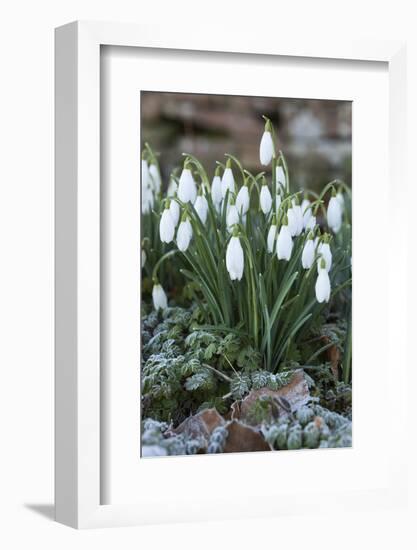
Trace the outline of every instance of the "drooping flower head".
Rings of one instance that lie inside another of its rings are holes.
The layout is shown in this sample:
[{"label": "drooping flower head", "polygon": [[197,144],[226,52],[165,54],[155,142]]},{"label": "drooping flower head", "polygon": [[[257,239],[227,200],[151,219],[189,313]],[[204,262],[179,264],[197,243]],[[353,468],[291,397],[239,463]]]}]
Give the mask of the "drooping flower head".
[{"label": "drooping flower head", "polygon": [[240,189],[236,198],[236,206],[238,210],[238,211],[242,216],[246,214],[248,212],[249,208],[250,200],[249,191],[247,183],[247,180],[245,180],[244,184]]},{"label": "drooping flower head", "polygon": [[160,234],[160,238],[162,242],[169,243],[173,240],[175,231],[175,226],[174,221],[171,214],[170,207],[170,199],[165,200],[165,207],[160,220],[159,230]]},{"label": "drooping flower head", "polygon": [[160,191],[161,187],[161,178],[158,166],[153,162],[149,165],[149,176],[151,183],[152,181],[151,187],[157,195]]},{"label": "drooping flower head", "polygon": [[299,236],[302,232],[304,227],[303,224],[303,216],[298,196],[297,194],[292,200],[292,209],[294,216],[296,226],[295,231],[295,236]]},{"label": "drooping flower head", "polygon": [[317,252],[319,256],[319,264],[322,265],[320,258],[324,260],[326,272],[330,272],[332,265],[332,255],[329,242],[329,235],[325,234],[322,238],[321,242],[319,243],[317,248]]},{"label": "drooping flower head", "polygon": [[142,189],[146,188],[144,187],[149,187],[149,168],[148,163],[145,156],[143,154],[141,162],[141,181]]},{"label": "drooping flower head", "polygon": [[336,198],[338,201],[340,205],[342,213],[343,214],[345,206],[345,202],[343,194],[341,190],[339,190],[336,194]]},{"label": "drooping flower head", "polygon": [[286,178],[284,169],[282,165],[278,165],[277,164],[275,174],[276,172],[276,180],[277,188],[281,187],[284,191],[286,188]]},{"label": "drooping flower head", "polygon": [[172,197],[176,195],[178,190],[178,185],[174,177],[172,176],[171,175],[169,182],[167,190],[167,195],[168,197]]},{"label": "drooping flower head", "polygon": [[178,228],[177,234],[176,241],[178,248],[181,252],[185,252],[188,248],[190,244],[193,234],[192,227],[187,212],[185,211],[182,217],[181,222]]},{"label": "drooping flower head", "polygon": [[268,187],[267,182],[265,178],[263,178],[263,183],[261,188],[260,197],[260,205],[262,212],[266,215],[270,212],[272,205],[272,199],[270,191]]},{"label": "drooping flower head", "polygon": [[203,224],[205,224],[207,218],[208,210],[208,205],[207,200],[201,188],[194,204],[194,208],[202,223]]},{"label": "drooping flower head", "polygon": [[301,209],[303,217],[303,227],[306,231],[314,229],[314,228],[316,224],[316,218],[313,214],[310,200],[306,198],[304,198],[301,204]]},{"label": "drooping flower head", "polygon": [[217,166],[212,182],[211,189],[211,194],[212,200],[216,210],[219,210],[220,205],[223,197],[222,192],[222,184],[220,174],[220,166]]},{"label": "drooping flower head", "polygon": [[244,255],[242,246],[238,234],[238,229],[236,225],[233,230],[233,233],[228,244],[226,252],[226,267],[228,271],[230,278],[232,281],[236,280],[240,281],[242,278],[244,270]]},{"label": "drooping flower head", "polygon": [[279,187],[277,187],[277,191],[275,197],[275,212],[278,213],[278,211],[282,202],[282,200],[281,191]]},{"label": "drooping flower head", "polygon": [[272,125],[270,120],[266,119],[264,131],[261,139],[260,146],[260,160],[261,164],[265,166],[271,163],[272,159],[275,155],[274,144],[272,136]]},{"label": "drooping flower head", "polygon": [[231,230],[235,225],[239,223],[239,212],[233,198],[232,198],[230,203],[229,203],[227,207],[227,211],[226,220],[228,229]]},{"label": "drooping flower head", "polygon": [[310,231],[304,246],[302,254],[302,265],[304,269],[310,269],[313,264],[315,256],[315,252],[314,237],[313,232]]},{"label": "drooping flower head", "polygon": [[330,279],[326,268],[325,261],[322,257],[318,265],[318,274],[315,286],[315,290],[316,298],[319,303],[328,302],[330,298],[331,290]]},{"label": "drooping flower head", "polygon": [[272,219],[271,225],[268,232],[267,241],[267,248],[268,252],[273,253],[275,250],[276,243],[277,227],[276,219],[275,214]]},{"label": "drooping flower head", "polygon": [[235,182],[232,169],[232,162],[230,158],[228,158],[224,172],[222,177],[221,184],[222,198],[225,198],[227,191],[229,191],[229,194],[235,194]]},{"label": "drooping flower head", "polygon": [[171,199],[170,200],[170,204],[169,208],[174,225],[176,227],[178,223],[180,215],[180,208],[178,203],[175,199],[175,197]]},{"label": "drooping flower head", "polygon": [[148,186],[146,186],[142,188],[142,197],[141,202],[142,206],[141,209],[143,214],[148,214],[152,209],[154,205],[154,195],[152,189]]},{"label": "drooping flower head", "polygon": [[291,257],[293,247],[293,243],[291,234],[290,229],[288,223],[288,217],[286,213],[278,235],[277,244],[277,256],[279,260],[284,260],[289,261]]},{"label": "drooping flower head", "polygon": [[143,214],[148,214],[152,209],[154,205],[154,195],[153,191],[151,187],[151,179],[149,173],[149,168],[145,153],[142,155],[141,166],[141,209]]},{"label": "drooping flower head", "polygon": [[289,231],[292,237],[296,236],[299,230],[298,219],[297,214],[293,207],[291,206],[292,207],[288,208],[287,215]]},{"label": "drooping flower head", "polygon": [[191,164],[185,159],[184,166],[180,178],[178,188],[178,197],[184,204],[189,202],[194,203],[197,195],[197,189],[196,184],[193,177],[191,169]]},{"label": "drooping flower head", "polygon": [[157,311],[161,308],[163,310],[167,308],[167,297],[165,292],[163,288],[156,279],[152,291],[152,297],[154,309]]},{"label": "drooping flower head", "polygon": [[330,199],[327,210],[327,221],[329,226],[335,234],[340,230],[342,223],[342,209],[340,201],[337,198],[335,190],[333,190],[332,196]]}]

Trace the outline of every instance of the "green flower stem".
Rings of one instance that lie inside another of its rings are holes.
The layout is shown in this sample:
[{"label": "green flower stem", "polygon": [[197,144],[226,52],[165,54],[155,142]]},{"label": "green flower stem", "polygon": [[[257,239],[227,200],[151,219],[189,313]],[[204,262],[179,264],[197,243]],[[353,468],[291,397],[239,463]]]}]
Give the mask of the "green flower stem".
[{"label": "green flower stem", "polygon": [[171,250],[160,257],[160,258],[156,263],[153,269],[152,274],[152,279],[157,281],[158,277],[157,275],[158,271],[158,270],[161,264],[169,258],[176,254],[179,251],[175,249]]}]

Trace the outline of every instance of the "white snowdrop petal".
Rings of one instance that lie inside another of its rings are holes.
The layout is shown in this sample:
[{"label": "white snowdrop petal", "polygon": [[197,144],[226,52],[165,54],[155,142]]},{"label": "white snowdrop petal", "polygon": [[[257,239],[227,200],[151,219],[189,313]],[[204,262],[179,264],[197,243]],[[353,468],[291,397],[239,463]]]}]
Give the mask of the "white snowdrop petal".
[{"label": "white snowdrop petal", "polygon": [[267,185],[262,185],[260,196],[260,203],[261,209],[264,214],[268,214],[270,212],[272,205],[272,199],[271,194]]},{"label": "white snowdrop petal", "polygon": [[235,224],[239,223],[239,213],[236,205],[231,205],[228,207],[227,218],[227,225],[229,229],[233,229],[232,228]]},{"label": "white snowdrop petal", "polygon": [[288,261],[291,256],[293,245],[293,243],[289,226],[283,225],[280,230],[277,241],[277,256],[279,260],[283,259]]},{"label": "white snowdrop petal", "polygon": [[293,208],[289,208],[287,212],[288,224],[289,229],[291,236],[296,236],[296,235],[298,231],[298,222],[296,213]]},{"label": "white snowdrop petal", "polygon": [[152,181],[152,185],[155,192],[158,193],[160,192],[161,184],[161,179],[159,171],[156,165],[152,163],[149,167],[149,174],[150,178]]},{"label": "white snowdrop petal", "polygon": [[302,210],[300,205],[296,203],[296,202],[293,198],[292,203],[292,210],[294,214],[296,227],[295,236],[299,236],[303,230],[304,227],[303,222],[303,215]]},{"label": "white snowdrop petal", "polygon": [[342,213],[343,213],[345,205],[344,197],[342,193],[339,191],[336,195],[336,199],[337,199],[341,208]]},{"label": "white snowdrop petal", "polygon": [[208,205],[207,201],[205,197],[201,195],[198,195],[196,200],[194,204],[194,207],[202,223],[205,224],[207,217],[208,209]]},{"label": "white snowdrop petal", "polygon": [[179,220],[180,214],[180,209],[179,205],[176,200],[171,200],[170,202],[170,206],[169,210],[175,227],[177,226]]},{"label": "white snowdrop petal", "polygon": [[280,165],[276,167],[276,179],[277,185],[278,185],[285,189],[286,187],[286,179],[284,170],[282,166]]},{"label": "white snowdrop petal", "polygon": [[173,240],[175,231],[175,227],[174,222],[172,218],[170,210],[166,208],[163,212],[161,217],[159,229],[160,231],[160,238],[162,242],[169,243]]},{"label": "white snowdrop petal", "polygon": [[166,294],[164,290],[160,284],[155,284],[153,288],[152,293],[153,305],[155,310],[162,309],[166,309],[167,307],[167,298]]},{"label": "white snowdrop petal", "polygon": [[301,206],[301,210],[303,219],[303,229],[310,228],[311,224],[311,218],[313,217],[312,210],[310,207],[311,203],[308,199],[304,199],[302,202]]},{"label": "white snowdrop petal", "polygon": [[197,193],[196,183],[195,182],[191,172],[189,169],[183,169],[180,178],[178,188],[178,197],[181,201],[185,203],[189,202],[194,203],[196,199]]},{"label": "white snowdrop petal", "polygon": [[271,225],[269,229],[268,235],[267,238],[267,248],[270,253],[274,252],[276,235],[277,233],[277,226],[275,225]]},{"label": "white snowdrop petal", "polygon": [[303,249],[302,256],[302,265],[304,269],[310,269],[313,264],[314,259],[315,255],[315,250],[314,241],[311,239],[307,239],[307,240]]},{"label": "white snowdrop petal", "polygon": [[212,200],[215,206],[217,207],[221,202],[223,197],[222,192],[222,185],[220,176],[214,176],[213,181],[212,179],[211,194]]},{"label": "white snowdrop petal", "polygon": [[318,269],[318,275],[315,286],[315,290],[316,298],[319,303],[328,302],[330,298],[331,288],[330,281],[328,273],[326,269]]},{"label": "white snowdrop petal", "polygon": [[226,254],[226,266],[231,280],[241,280],[243,275],[244,267],[244,256],[243,249],[241,245],[239,237],[232,236],[227,247]]},{"label": "white snowdrop petal", "polygon": [[149,213],[152,209],[154,204],[154,195],[152,191],[149,187],[146,187],[142,189],[142,213],[145,214]]},{"label": "white snowdrop petal", "polygon": [[319,258],[318,262],[320,265],[320,257],[324,259],[326,265],[325,266],[326,271],[328,272],[331,270],[332,264],[332,255],[330,247],[331,246],[327,243],[320,243],[318,247],[318,252]]},{"label": "white snowdrop petal", "polygon": [[309,230],[314,229],[314,228],[316,225],[316,217],[312,215],[308,218],[308,219],[305,224],[305,230]]},{"label": "white snowdrop petal", "polygon": [[143,248],[141,251],[141,267],[143,268],[145,266],[147,257],[146,252]]},{"label": "white snowdrop petal", "polygon": [[222,197],[223,199],[226,195],[227,190],[229,190],[229,194],[231,193],[235,193],[235,185],[233,173],[232,169],[227,167],[224,172],[222,178],[221,183],[221,187]]},{"label": "white snowdrop petal", "polygon": [[248,187],[244,184],[239,191],[236,200],[236,206],[240,214],[246,214],[249,209],[249,201],[250,203]]},{"label": "white snowdrop petal", "polygon": [[327,214],[327,219],[329,227],[336,233],[340,230],[342,223],[342,209],[339,200],[335,197],[331,197],[328,205]]},{"label": "white snowdrop petal", "polygon": [[274,153],[274,147],[271,132],[265,130],[261,138],[260,147],[260,161],[262,165],[269,165],[272,160]]},{"label": "white snowdrop petal", "polygon": [[190,222],[187,218],[187,220],[181,222],[178,228],[176,241],[179,251],[185,252],[188,248],[192,238],[192,227]]},{"label": "white snowdrop petal", "polygon": [[141,179],[142,189],[147,188],[149,185],[149,167],[147,161],[143,159],[141,162]]},{"label": "white snowdrop petal", "polygon": [[168,185],[167,194],[168,197],[174,197],[177,192],[178,188],[177,182],[176,182],[174,178],[171,177]]},{"label": "white snowdrop petal", "polygon": [[276,194],[275,201],[276,201],[275,204],[276,212],[278,212],[278,210],[281,204],[282,200],[280,193]]}]

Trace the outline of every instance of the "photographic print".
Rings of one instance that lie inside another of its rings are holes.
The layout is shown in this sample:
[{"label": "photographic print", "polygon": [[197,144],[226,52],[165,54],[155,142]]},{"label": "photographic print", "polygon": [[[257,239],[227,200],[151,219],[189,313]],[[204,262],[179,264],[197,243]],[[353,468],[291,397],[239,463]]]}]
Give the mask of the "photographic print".
[{"label": "photographic print", "polygon": [[141,262],[141,346],[140,371],[141,457],[264,451],[263,452],[350,447],[352,443],[352,335],[351,312],[352,288],[352,203],[351,180],[352,148],[352,104],[348,101],[215,95],[145,91],[141,93]]}]

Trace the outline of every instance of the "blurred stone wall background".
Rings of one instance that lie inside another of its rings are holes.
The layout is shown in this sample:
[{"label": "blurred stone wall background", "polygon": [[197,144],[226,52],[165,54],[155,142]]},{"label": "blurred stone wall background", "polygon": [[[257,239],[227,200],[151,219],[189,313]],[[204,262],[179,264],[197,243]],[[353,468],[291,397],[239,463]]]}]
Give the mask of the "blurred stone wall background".
[{"label": "blurred stone wall background", "polygon": [[181,152],[192,153],[200,159],[212,178],[216,160],[224,161],[224,153],[228,152],[238,157],[246,168],[255,173],[264,169],[259,163],[259,146],[264,124],[262,114],[272,119],[277,134],[279,147],[285,155],[289,167],[292,190],[310,188],[318,191],[325,183],[337,177],[351,185],[351,157],[352,153],[351,130],[351,102],[341,101],[187,94],[158,92],[141,92],[142,141],[148,141],[154,151],[160,152],[160,162],[163,179],[166,185],[171,170],[182,162]]}]

